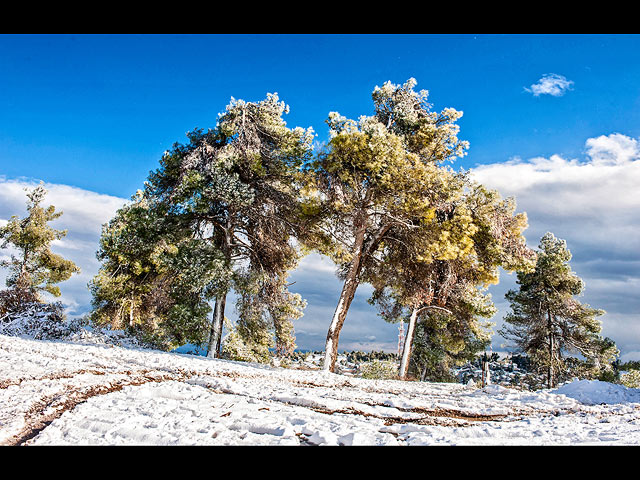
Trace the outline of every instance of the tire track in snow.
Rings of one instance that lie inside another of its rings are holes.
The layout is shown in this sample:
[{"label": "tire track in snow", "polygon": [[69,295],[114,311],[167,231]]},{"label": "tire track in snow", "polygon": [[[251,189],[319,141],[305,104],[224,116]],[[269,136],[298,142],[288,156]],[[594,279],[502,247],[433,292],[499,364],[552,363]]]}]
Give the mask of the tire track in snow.
[{"label": "tire track in snow", "polygon": [[[184,381],[188,378],[188,374],[160,374],[156,371],[149,370],[134,372],[128,371],[119,373],[129,376],[129,379],[104,384],[94,385],[84,389],[79,389],[71,385],[64,386],[63,391],[54,393],[41,398],[35,402],[25,413],[25,425],[20,432],[7,439],[0,445],[15,446],[27,445],[28,441],[34,438],[54,421],[68,411],[72,410],[80,404],[85,402],[90,398],[119,391],[128,386],[138,386],[153,382],[176,381]],[[84,374],[101,375],[113,374],[115,372],[91,371],[81,370],[74,372],[63,372],[34,379],[26,379],[30,381],[73,378]],[[15,381],[3,382],[0,388],[6,388],[11,385],[20,384],[24,379],[15,379]]]}]

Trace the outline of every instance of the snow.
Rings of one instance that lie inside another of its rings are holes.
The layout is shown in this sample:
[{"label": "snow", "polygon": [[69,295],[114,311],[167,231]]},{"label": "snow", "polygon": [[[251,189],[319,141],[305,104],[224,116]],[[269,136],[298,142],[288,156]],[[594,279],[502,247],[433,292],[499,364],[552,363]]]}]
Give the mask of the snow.
[{"label": "snow", "polygon": [[640,404],[640,389],[629,388],[624,386],[593,380],[574,380],[574,381],[555,390],[554,393],[566,395],[588,405],[627,403],[635,402]]},{"label": "snow", "polygon": [[494,384],[481,389],[472,384],[372,380],[318,370],[290,369],[137,348],[83,342],[40,340],[0,334],[0,445],[444,445],[640,445],[640,390],[602,382],[578,380],[556,389],[531,392]]}]

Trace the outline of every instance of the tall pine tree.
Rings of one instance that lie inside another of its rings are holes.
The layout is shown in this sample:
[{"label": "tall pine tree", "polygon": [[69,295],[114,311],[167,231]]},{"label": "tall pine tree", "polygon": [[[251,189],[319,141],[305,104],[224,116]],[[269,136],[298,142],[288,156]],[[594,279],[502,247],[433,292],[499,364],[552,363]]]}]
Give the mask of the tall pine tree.
[{"label": "tall pine tree", "polygon": [[360,118],[357,122],[343,117],[335,112],[330,114],[328,121],[331,131],[331,138],[326,148],[307,169],[310,181],[308,190],[309,204],[321,212],[323,220],[313,247],[332,258],[338,266],[338,275],[344,282],[326,338],[324,369],[333,372],[337,356],[339,336],[350,306],[368,263],[375,262],[382,245],[389,245],[394,231],[414,228],[415,218],[430,219],[434,214],[434,208],[446,195],[454,174],[442,164],[464,154],[468,143],[457,139],[458,127],[456,123],[462,113],[449,108],[437,113],[431,111],[426,91],[415,92],[415,80],[411,79],[402,86],[388,82],[373,91],[374,115]]},{"label": "tall pine tree", "polygon": [[615,349],[606,348],[607,354],[603,355],[603,340],[600,336],[601,323],[597,318],[606,312],[581,303],[575,297],[583,293],[585,284],[571,269],[569,263],[572,257],[564,240],[558,239],[551,233],[545,233],[538,246],[536,269],[530,273],[518,272],[517,276],[518,290],[507,291],[506,298],[510,301],[511,312],[504,317],[505,323],[500,332],[505,338],[513,341],[518,349],[528,355],[536,367],[546,372],[547,386],[553,389],[558,383],[559,373],[565,369],[565,360],[568,354],[579,354],[586,358],[600,362],[612,360],[611,356],[616,354]]}]

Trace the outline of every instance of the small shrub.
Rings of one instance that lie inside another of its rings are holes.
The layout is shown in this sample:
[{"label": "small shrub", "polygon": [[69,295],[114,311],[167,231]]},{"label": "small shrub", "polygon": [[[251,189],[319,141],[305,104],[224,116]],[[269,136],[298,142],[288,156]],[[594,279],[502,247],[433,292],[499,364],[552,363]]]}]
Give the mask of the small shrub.
[{"label": "small shrub", "polygon": [[631,388],[640,388],[640,370],[629,370],[628,372],[621,374],[620,379],[620,383],[625,386]]},{"label": "small shrub", "polygon": [[0,334],[12,336],[24,336],[35,339],[57,339],[64,338],[80,328],[79,324],[66,322],[62,304],[58,302],[54,303],[42,303],[35,301],[24,303],[5,312],[0,318]]},{"label": "small shrub", "polygon": [[398,379],[398,366],[397,362],[391,361],[387,361],[373,360],[372,362],[368,362],[362,365],[359,370],[359,373],[362,378],[379,380],[390,379]]}]

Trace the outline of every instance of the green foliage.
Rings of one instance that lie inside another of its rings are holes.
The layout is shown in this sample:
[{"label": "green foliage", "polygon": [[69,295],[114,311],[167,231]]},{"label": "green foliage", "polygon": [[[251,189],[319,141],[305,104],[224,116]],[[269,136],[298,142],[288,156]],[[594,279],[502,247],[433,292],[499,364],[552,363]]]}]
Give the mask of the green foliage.
[{"label": "green foliage", "polygon": [[80,269],[73,262],[53,253],[49,247],[54,240],[60,240],[68,233],[64,230],[57,230],[50,227],[48,223],[60,217],[63,212],[56,212],[54,205],[44,208],[41,204],[47,192],[42,183],[32,190],[28,191],[27,216],[21,219],[17,216],[12,216],[6,225],[0,228],[0,248],[6,248],[10,246],[17,250],[18,254],[12,254],[9,260],[0,260],[0,267],[9,268],[9,274],[6,280],[7,287],[39,301],[41,292],[46,292],[56,297],[60,296],[60,289],[56,284],[67,280],[75,273],[79,273]]},{"label": "green foliage", "polygon": [[640,370],[640,361],[632,360],[633,361],[629,361],[622,363],[618,361],[617,362],[617,368],[620,370]]},{"label": "green foliage", "polygon": [[570,268],[571,255],[564,240],[557,239],[550,232],[541,237],[535,270],[531,272],[518,272],[518,291],[511,290],[505,294],[511,305],[512,312],[506,315],[504,319],[506,323],[500,332],[504,337],[513,341],[518,349],[528,355],[536,368],[547,370],[547,381],[549,387],[557,385],[559,373],[567,370],[567,362],[573,361],[566,358],[567,353],[581,355],[588,361],[584,366],[587,370],[600,371],[607,368],[619,353],[612,340],[600,338],[601,324],[597,318],[606,312],[582,304],[574,297],[581,294],[584,288],[584,283]]},{"label": "green foliage", "polygon": [[632,369],[620,375],[620,383],[625,386],[629,388],[640,388],[640,370]]},{"label": "green foliage", "polygon": [[[467,174],[454,172],[447,164],[466,153],[468,143],[458,139],[460,112],[450,108],[433,113],[426,91],[415,91],[416,81],[411,79],[401,86],[388,82],[372,91],[374,114],[354,121],[333,112],[329,114],[330,141],[314,156],[312,152],[313,130],[287,127],[283,117],[289,108],[271,93],[262,102],[231,101],[213,129],[188,132],[188,144],[175,144],[162,158],[140,192],[104,227],[98,256],[103,266],[92,282],[94,323],[130,330],[146,340],[168,348],[187,342],[203,345],[209,340],[210,352],[218,353],[227,295],[236,293],[238,320],[230,329],[222,353],[229,358],[266,362],[274,348],[279,356],[292,356],[295,345],[293,322],[302,316],[306,302],[288,290],[287,276],[304,254],[315,250],[332,258],[344,285],[331,328],[333,354],[337,354],[337,337],[358,284],[366,281],[375,287],[371,300],[386,321],[406,321],[414,312],[419,321],[411,367],[413,374],[425,378],[442,378],[450,366],[469,359],[489,341],[489,324],[483,321],[496,313],[486,287],[498,282],[500,269],[518,272],[519,281],[533,283],[543,269],[560,280],[551,287],[567,294],[547,299],[555,319],[565,318],[559,312],[564,308],[567,329],[575,332],[565,346],[579,349],[598,369],[616,355],[615,347],[599,338],[599,312],[568,300],[584,287],[561,268],[570,257],[551,243],[535,267],[536,253],[527,248],[522,233],[527,226],[526,214],[515,212],[515,201],[472,181]],[[538,323],[526,336],[538,344],[524,350],[536,364],[544,363],[544,337]],[[530,313],[522,310],[510,317],[515,324]],[[213,301],[216,305],[213,322],[208,319]],[[511,301],[518,303],[517,293],[509,293]]]},{"label": "green foliage", "polygon": [[292,294],[287,290],[284,278],[274,277],[264,274],[258,275],[254,272],[248,272],[244,275],[236,277],[235,287],[238,294],[238,300],[236,306],[239,318],[235,330],[242,340],[245,347],[251,350],[253,357],[269,359],[269,349],[274,348],[277,356],[286,357],[290,356],[295,349],[295,336],[292,322],[301,317],[306,304],[298,294]]},{"label": "green foliage", "polygon": [[366,379],[381,380],[397,379],[398,375],[398,367],[397,362],[388,360],[382,360],[374,359],[373,361],[362,364],[359,368],[358,373],[359,376]]},{"label": "green foliage", "polygon": [[[532,268],[535,255],[526,245],[522,232],[527,225],[525,214],[515,214],[515,204],[511,199],[503,200],[499,194],[473,182],[463,173],[452,178],[448,191],[434,210],[434,215],[427,219],[413,220],[412,228],[391,232],[377,262],[365,269],[365,277],[375,288],[369,301],[377,306],[382,317],[389,322],[406,321],[416,313],[419,326],[405,345],[411,353],[411,362],[408,366],[409,373],[420,378],[446,380],[451,366],[465,361],[487,342],[489,337],[488,324],[480,319],[492,317],[496,311],[489,295],[482,292],[491,284],[497,283],[500,269]],[[408,369],[403,361],[401,368]]]},{"label": "green foliage", "polygon": [[[434,310],[425,315],[417,325],[412,344],[410,361],[408,371],[409,375],[422,381],[455,381],[451,373],[452,368],[473,360],[479,352],[487,348],[490,342],[489,324],[478,321],[482,317],[489,317],[496,309],[491,305],[485,305],[489,300],[485,298],[481,299],[482,309],[472,304],[480,299],[466,296],[461,292],[454,292],[451,300],[447,306],[451,308],[450,312]],[[479,292],[473,291],[474,295],[480,296]]]},{"label": "green foliage", "polygon": [[[150,174],[143,190],[104,228],[99,255],[104,267],[93,282],[95,322],[129,328],[168,346],[188,342],[202,345],[209,340],[210,353],[217,353],[227,293],[235,289],[239,299],[236,308],[240,316],[236,333],[255,358],[265,359],[274,337],[278,352],[285,354],[295,348],[291,321],[300,316],[304,305],[300,298],[287,291],[286,275],[297,263],[299,255],[292,238],[304,236],[304,216],[298,193],[300,187],[299,168],[309,159],[313,131],[287,128],[282,116],[289,108],[271,93],[264,101],[255,103],[234,100],[220,116],[215,128],[206,132],[198,128],[188,134],[189,144],[177,144],[161,158],[159,168]],[[217,307],[212,330],[208,328],[209,302],[215,301]]]},{"label": "green foliage", "polygon": [[271,356],[269,349],[271,341],[266,329],[261,326],[255,325],[244,325],[244,331],[239,331],[229,320],[225,318],[225,328],[227,332],[222,348],[221,357],[229,360],[259,363],[269,363]]},{"label": "green foliage", "polygon": [[305,204],[309,210],[322,212],[322,221],[315,237],[310,239],[314,247],[329,256],[345,270],[355,262],[360,262],[361,232],[370,238],[363,257],[373,255],[383,241],[383,235],[393,228],[402,229],[407,227],[408,218],[432,218],[435,206],[447,193],[448,184],[454,176],[450,170],[439,165],[464,154],[468,144],[457,138],[458,128],[455,123],[462,114],[449,108],[438,114],[430,111],[426,91],[414,92],[415,80],[411,79],[402,86],[387,83],[373,92],[375,115],[362,118],[357,123],[332,111],[328,120],[331,138],[324,151],[305,167],[307,185],[303,193],[307,196]]},{"label": "green foliage", "polygon": [[[304,190],[306,211],[317,213],[321,221],[315,224],[314,234],[305,241],[306,245],[330,257],[338,266],[338,276],[345,281],[327,338],[327,370],[333,369],[336,360],[338,336],[357,287],[363,281],[371,281],[367,269],[375,269],[382,257],[397,248],[402,248],[410,234],[417,229],[427,231],[440,209],[440,205],[451,200],[458,183],[457,176],[444,164],[464,155],[469,143],[458,139],[457,121],[462,114],[450,108],[438,113],[432,112],[425,91],[415,92],[416,81],[411,79],[401,86],[388,82],[373,91],[372,97],[375,110],[374,115],[361,117],[357,122],[333,112],[329,115],[330,142],[305,169],[307,182]],[[436,249],[443,258],[457,255],[470,247],[468,223],[462,213],[440,236],[430,235],[436,242],[422,241],[416,255],[431,256]],[[419,236],[415,235],[410,239],[416,242]]]},{"label": "green foliage", "polygon": [[143,341],[169,350],[185,343],[201,345],[206,341],[208,320],[207,315],[211,309],[207,302],[212,297],[211,284],[225,274],[223,267],[224,261],[219,252],[206,243],[198,242],[192,235],[173,215],[153,205],[139,191],[131,203],[120,209],[115,216],[103,229],[97,258],[103,262],[100,270],[90,284],[93,300],[91,319],[96,325],[125,330]]}]

